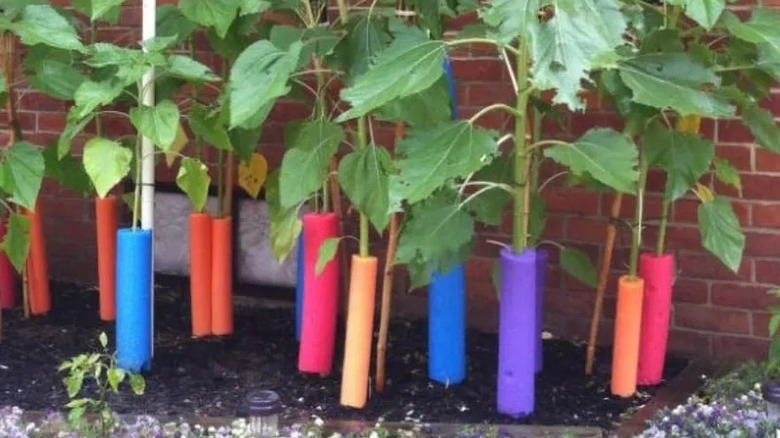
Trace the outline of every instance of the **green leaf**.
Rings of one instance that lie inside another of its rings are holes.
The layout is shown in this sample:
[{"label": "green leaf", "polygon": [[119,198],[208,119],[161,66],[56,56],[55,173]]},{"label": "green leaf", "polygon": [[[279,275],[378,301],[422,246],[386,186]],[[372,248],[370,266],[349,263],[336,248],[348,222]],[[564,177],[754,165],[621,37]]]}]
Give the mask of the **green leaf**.
[{"label": "green leaf", "polygon": [[627,24],[616,0],[557,0],[555,4],[555,15],[544,24],[532,27],[531,50],[534,61],[532,72],[532,81],[539,90],[556,89],[556,94],[552,103],[566,104],[570,109],[582,109],[584,104],[579,95],[583,89],[582,82],[589,81],[589,71],[613,63],[616,56],[614,52],[615,48],[623,43],[623,37]]},{"label": "green leaf", "polygon": [[282,207],[288,208],[308,198],[312,193],[321,188],[327,176],[329,163],[344,137],[344,133],[341,127],[337,124],[322,120],[313,121],[288,123],[285,132],[285,143],[288,149],[284,156],[281,167],[280,182],[280,199]]},{"label": "green leaf", "polygon": [[290,208],[283,208],[280,201],[279,178],[279,170],[270,173],[265,185],[266,199],[269,208],[270,230],[270,236],[271,246],[275,257],[279,263],[283,263],[292,250],[296,245],[302,229],[302,224],[299,215],[299,211],[302,203]]},{"label": "green leaf", "polygon": [[587,254],[577,249],[566,247],[561,250],[560,257],[560,261],[562,269],[577,280],[584,284],[595,288],[597,285],[597,269],[591,262]]},{"label": "green leaf", "polygon": [[57,154],[57,147],[53,145],[43,149],[43,155],[45,166],[45,176],[53,179],[57,181],[64,187],[84,196],[88,194],[92,188],[91,182],[82,165],[69,153],[60,159]]},{"label": "green leaf", "polygon": [[698,208],[698,214],[701,238],[703,247],[720,259],[727,267],[736,273],[740,267],[745,243],[745,237],[742,231],[738,220],[734,213],[730,203],[726,198],[716,197],[713,201],[700,204]]},{"label": "green leaf", "polygon": [[28,5],[22,13],[21,20],[12,25],[12,29],[26,46],[32,46],[38,44],[44,44],[48,46],[63,49],[80,51],[84,48],[74,27],[50,5]]},{"label": "green leaf", "polygon": [[170,100],[165,100],[153,107],[145,106],[136,107],[131,109],[129,115],[132,123],[141,135],[149,139],[162,150],[165,151],[171,146],[176,138],[178,131],[180,116],[178,106]]},{"label": "green leaf", "polygon": [[353,84],[355,79],[366,72],[378,53],[382,50],[393,40],[388,32],[384,20],[377,14],[359,13],[351,15],[346,27],[347,35],[335,46],[333,56],[328,61],[329,65],[340,66],[347,72],[346,84]]},{"label": "green leaf", "polygon": [[497,32],[491,36],[502,43],[507,44],[518,38],[523,38],[528,35],[532,27],[538,26],[538,15],[540,7],[540,0],[494,0],[489,2],[483,16],[485,23],[496,28]]},{"label": "green leaf", "polygon": [[276,47],[280,49],[287,50],[296,42],[302,42],[303,46],[299,54],[297,65],[298,68],[302,68],[309,64],[315,54],[321,57],[327,56],[334,48],[341,38],[331,28],[318,27],[309,29],[280,25],[276,25],[271,29],[270,38],[270,42]]},{"label": "green leaf", "polygon": [[543,197],[538,193],[532,193],[531,196],[529,206],[529,235],[528,242],[529,246],[534,246],[538,243],[542,236],[546,225],[546,214],[545,216],[546,203]]},{"label": "green leaf", "polygon": [[777,333],[779,327],[780,329],[780,314],[773,314],[769,322],[768,327],[769,337],[774,337]]},{"label": "green leaf", "polygon": [[726,0],[669,0],[669,4],[684,7],[686,15],[691,18],[707,30],[710,30],[717,22],[721,14],[725,10]]},{"label": "green leaf", "polygon": [[400,174],[391,185],[394,193],[390,198],[406,199],[410,203],[415,203],[425,199],[448,180],[458,177],[465,177],[478,170],[491,160],[497,149],[495,134],[475,127],[466,121],[460,122],[449,122],[432,129],[417,129],[410,132],[408,137],[398,146],[398,153],[403,157],[398,162]]},{"label": "green leaf", "polygon": [[[481,222],[487,225],[496,226],[502,224],[505,216],[507,206],[512,196],[506,191],[498,188],[494,188],[481,194],[469,202],[467,206],[475,215],[477,221]],[[512,185],[513,181],[513,156],[509,155],[504,155],[496,158],[490,164],[479,171],[474,178],[475,181]]]},{"label": "green leaf", "polygon": [[758,105],[751,101],[746,101],[742,106],[742,124],[747,127],[754,136],[757,143],[767,149],[777,154],[780,154],[780,129],[774,121],[772,113],[759,107]]},{"label": "green leaf", "polygon": [[69,398],[73,398],[80,392],[83,385],[83,375],[78,373],[65,377],[64,381]]},{"label": "green leaf", "polygon": [[264,12],[269,9],[273,6],[271,1],[263,0],[243,0],[241,8],[240,15],[245,15],[256,14]]},{"label": "green leaf", "polygon": [[82,120],[99,107],[110,104],[122,94],[123,88],[120,84],[114,81],[107,81],[95,82],[90,80],[86,80],[77,88],[74,95],[75,105],[69,112],[69,119]]},{"label": "green leaf", "polygon": [[431,87],[421,92],[399,100],[395,100],[377,110],[373,115],[378,120],[398,122],[403,122],[408,126],[414,128],[430,128],[452,119],[452,107],[446,78],[442,77]]},{"label": "green leaf", "polygon": [[715,173],[715,177],[722,183],[731,186],[737,190],[740,196],[742,195],[742,187],[740,174],[735,167],[727,160],[715,157],[714,161]]},{"label": "green leaf", "polygon": [[191,21],[205,27],[213,27],[220,38],[224,39],[232,23],[236,18],[244,0],[179,0],[179,8],[185,17]]},{"label": "green leaf", "polygon": [[397,260],[402,263],[417,262],[438,264],[470,245],[474,232],[474,223],[469,214],[461,209],[457,203],[449,202],[441,197],[434,197],[412,206],[401,233],[397,254]]},{"label": "green leaf", "polygon": [[81,406],[71,410],[68,414],[68,421],[72,424],[76,424],[81,421],[86,412],[86,406]]},{"label": "green leaf", "polygon": [[227,130],[220,119],[220,114],[216,112],[209,112],[209,109],[199,104],[195,104],[191,107],[189,125],[196,137],[202,139],[207,143],[218,149],[230,151],[233,147]]},{"label": "green leaf", "polygon": [[139,396],[143,394],[145,390],[146,384],[145,380],[142,375],[134,374],[129,374],[129,384],[134,394]]},{"label": "green leaf", "polygon": [[108,344],[108,338],[105,332],[101,332],[101,333],[99,336],[99,341],[100,345],[104,348],[106,348]]},{"label": "green leaf", "polygon": [[365,149],[348,154],[341,159],[338,170],[338,180],[346,195],[359,212],[365,214],[380,233],[387,226],[390,216],[389,185],[389,174],[393,166],[392,158],[386,149],[372,145]]},{"label": "green leaf", "polygon": [[340,238],[330,238],[323,242],[318,250],[318,255],[315,270],[316,275],[320,275],[330,261],[334,259],[337,253],[340,240]]},{"label": "green leaf", "polygon": [[157,7],[156,20],[156,32],[159,37],[176,37],[179,43],[188,39],[196,28],[195,24],[187,19],[175,5],[165,4]]},{"label": "green leaf", "polygon": [[24,60],[24,68],[28,82],[35,88],[52,97],[62,100],[73,100],[76,89],[87,79],[74,65],[74,60],[70,52],[41,45],[29,47]]},{"label": "green leaf", "polygon": [[94,116],[90,115],[81,119],[77,119],[73,116],[74,110],[79,111],[73,106],[69,112],[66,126],[57,141],[57,158],[62,159],[70,153],[72,141],[92,120]]},{"label": "green leaf", "polygon": [[34,210],[36,201],[40,190],[45,170],[45,164],[41,149],[37,146],[23,141],[14,144],[7,152],[2,168],[3,179],[2,184],[4,190],[11,195],[11,200],[29,210]]},{"label": "green leaf", "polygon": [[598,181],[618,191],[625,193],[633,193],[638,176],[638,151],[629,138],[611,129],[605,128],[594,128],[587,132],[573,144],[553,146],[545,150],[544,154],[558,163],[570,168],[575,175],[589,174]]},{"label": "green leaf", "polygon": [[117,368],[110,368],[107,372],[107,379],[111,388],[114,393],[119,393],[119,385],[125,380],[126,374],[124,370]]},{"label": "green leaf", "polygon": [[736,110],[725,98],[702,90],[709,85],[720,86],[720,78],[710,69],[696,62],[686,53],[661,53],[641,55],[620,64],[620,78],[633,92],[633,100],[638,103],[661,109],[673,108],[682,116],[697,115],[714,118],[721,118],[733,116]]},{"label": "green leaf", "polygon": [[25,267],[29,250],[29,240],[30,224],[29,219],[25,216],[13,212],[9,214],[8,225],[8,230],[0,246],[18,273],[22,273]]},{"label": "green leaf", "polygon": [[341,91],[341,99],[352,105],[351,109],[338,117],[337,121],[344,121],[362,116],[392,101],[419,93],[430,87],[443,76],[442,64],[445,56],[445,44],[441,41],[424,41],[414,40],[411,44],[408,38],[399,38],[378,56],[376,61],[365,74],[358,77],[353,85]]},{"label": "green leaf", "polygon": [[261,128],[249,129],[235,128],[228,133],[235,152],[238,157],[243,161],[250,160],[251,156],[257,149],[262,132]]},{"label": "green leaf", "polygon": [[257,113],[259,108],[267,105],[279,97],[283,96],[289,92],[290,88],[287,84],[290,75],[294,70],[302,47],[301,43],[293,43],[287,51],[278,49],[266,40],[261,40],[248,47],[237,59],[231,72],[229,85],[230,95],[230,128],[241,125]]},{"label": "green leaf", "polygon": [[103,138],[93,138],[85,144],[83,158],[84,166],[87,173],[92,181],[99,197],[103,198],[130,172],[130,165],[133,155],[131,150],[114,141]]},{"label": "green leaf", "polygon": [[91,0],[92,6],[91,20],[96,21],[101,18],[109,12],[114,9],[121,6],[125,0]]},{"label": "green leaf", "polygon": [[80,399],[75,399],[68,402],[65,406],[65,407],[69,409],[73,409],[81,407],[86,405],[90,403],[92,401],[89,399],[84,398]]},{"label": "green leaf", "polygon": [[199,212],[204,209],[208,199],[208,193],[211,180],[208,173],[208,167],[197,159],[188,157],[184,157],[181,162],[179,171],[176,180],[177,185],[189,198],[195,210]]},{"label": "green leaf", "polygon": [[177,55],[173,55],[168,58],[168,73],[176,77],[195,82],[212,82],[219,81],[220,77],[213,73],[211,69],[205,65],[187,56]]},{"label": "green leaf", "polygon": [[673,130],[666,129],[661,122],[654,122],[648,129],[644,139],[643,150],[646,155],[648,165],[662,167],[667,174],[665,196],[666,202],[673,202],[684,196],[710,168],[714,157],[715,147],[712,142],[695,134],[688,134]]}]

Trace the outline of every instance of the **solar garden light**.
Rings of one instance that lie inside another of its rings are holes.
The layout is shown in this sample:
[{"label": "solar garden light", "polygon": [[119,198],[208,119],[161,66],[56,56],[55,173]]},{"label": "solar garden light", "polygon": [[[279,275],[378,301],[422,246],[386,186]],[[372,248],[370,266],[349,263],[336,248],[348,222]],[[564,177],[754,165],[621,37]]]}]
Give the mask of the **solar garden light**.
[{"label": "solar garden light", "polygon": [[247,395],[246,399],[250,430],[253,438],[274,438],[278,436],[278,416],[281,411],[281,400],[277,393],[268,390],[252,391]]},{"label": "solar garden light", "polygon": [[772,381],[765,384],[762,391],[764,400],[767,402],[767,412],[768,418],[771,422],[776,423],[780,422],[780,382],[776,381]]}]

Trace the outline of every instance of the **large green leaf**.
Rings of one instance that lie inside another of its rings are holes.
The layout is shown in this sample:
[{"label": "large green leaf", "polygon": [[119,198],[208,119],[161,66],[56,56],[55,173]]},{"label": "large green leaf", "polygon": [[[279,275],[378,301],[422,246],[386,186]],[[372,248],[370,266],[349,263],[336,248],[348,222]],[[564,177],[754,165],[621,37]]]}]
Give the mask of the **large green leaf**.
[{"label": "large green leaf", "polygon": [[339,66],[347,72],[346,84],[353,84],[355,79],[366,72],[377,54],[393,40],[386,28],[384,21],[378,14],[359,13],[351,15],[346,29],[348,33],[335,47],[333,56],[328,59],[328,65]]},{"label": "large green leaf", "polygon": [[3,182],[3,189],[11,195],[11,201],[33,211],[40,190],[45,170],[45,165],[41,150],[38,146],[22,141],[14,144],[7,150],[2,167]]},{"label": "large green leaf", "polygon": [[[504,190],[497,188],[493,188],[472,199],[467,206],[475,215],[477,221],[481,222],[487,225],[495,226],[499,225],[503,222],[507,206],[511,197],[510,193]],[[486,166],[477,173],[474,178],[475,181],[511,185],[513,184],[513,165],[514,163],[512,155],[503,155],[494,159],[490,164]]]},{"label": "large green leaf", "polygon": [[210,112],[209,109],[199,104],[196,104],[191,107],[189,124],[195,136],[202,139],[207,143],[219,149],[228,151],[233,149],[231,140],[227,130],[220,119],[220,114],[216,112]]},{"label": "large green leaf", "polygon": [[319,27],[309,29],[282,25],[276,25],[271,29],[270,38],[271,43],[279,49],[288,50],[293,43],[300,42],[304,43],[298,57],[297,68],[302,68],[312,62],[312,55],[316,55],[321,58],[329,54],[340,40],[340,35],[336,34],[333,29],[329,28]]},{"label": "large green leaf", "polygon": [[22,13],[21,20],[13,24],[12,29],[20,38],[23,44],[30,46],[38,44],[44,44],[53,47],[68,50],[83,50],[83,46],[74,27],[50,5],[33,5],[26,6]]},{"label": "large green leaf", "polygon": [[373,114],[376,119],[385,121],[402,122],[413,128],[423,128],[435,126],[452,118],[452,103],[450,97],[446,78],[442,77],[431,87],[419,93],[392,102],[380,108]]},{"label": "large green leaf", "polygon": [[103,138],[93,138],[84,146],[83,160],[85,169],[93,183],[98,195],[102,198],[106,196],[130,171],[130,165],[133,155],[131,150],[114,141]]},{"label": "large green leaf", "polygon": [[620,64],[620,77],[633,92],[633,100],[638,103],[662,109],[672,108],[683,116],[698,114],[705,117],[720,118],[733,116],[736,110],[725,98],[702,90],[707,86],[720,86],[720,79],[710,68],[698,63],[685,53],[657,53],[637,56]]},{"label": "large green leaf", "polygon": [[266,202],[268,203],[270,224],[270,241],[272,249],[276,259],[282,264],[297,243],[302,229],[302,223],[299,216],[299,212],[302,204],[298,204],[289,208],[282,208],[280,200],[280,193],[279,180],[280,172],[277,170],[268,175],[266,182]]},{"label": "large green leaf", "polygon": [[272,7],[273,5],[272,1],[266,0],[243,0],[240,14],[243,15],[256,14],[264,12]]},{"label": "large green leaf", "polygon": [[55,144],[44,149],[43,154],[45,165],[45,175],[58,181],[62,186],[82,195],[85,196],[91,191],[92,187],[91,182],[82,165],[71,154],[67,154],[61,158],[58,155],[58,151]]},{"label": "large green leaf", "polygon": [[188,20],[175,5],[164,4],[157,7],[156,20],[156,32],[158,36],[165,37],[176,37],[180,43],[189,38],[196,27],[194,23]]},{"label": "large green leaf", "polygon": [[361,213],[365,214],[380,233],[387,226],[389,219],[389,174],[393,165],[392,158],[386,149],[372,145],[363,150],[351,153],[341,158],[338,170],[338,179],[342,188],[351,202]]},{"label": "large green leaf", "polygon": [[220,77],[213,73],[209,67],[189,57],[180,55],[173,55],[168,58],[168,73],[176,77],[195,82],[208,81],[212,82],[220,80]]},{"label": "large green leaf", "polygon": [[590,130],[573,144],[557,145],[545,150],[545,156],[561,164],[570,168],[575,175],[588,174],[598,181],[618,191],[625,193],[633,193],[638,176],[638,151],[629,138],[611,129],[605,128],[595,128]]},{"label": "large green leaf", "polygon": [[484,22],[494,27],[498,30],[493,37],[502,43],[507,44],[517,38],[525,38],[529,33],[531,27],[538,26],[538,15],[540,7],[540,0],[494,0],[489,3],[483,15]]},{"label": "large green leaf", "polygon": [[757,45],[758,51],[758,60],[756,66],[765,70],[774,75],[775,79],[780,80],[780,28],[777,24],[780,20],[780,12],[775,10],[763,8],[756,8],[748,21],[743,23],[737,16],[728,11],[723,14],[723,21],[733,35],[743,40]]},{"label": "large green leaf", "polygon": [[262,132],[261,128],[249,129],[235,128],[228,133],[235,152],[238,157],[243,161],[249,160],[251,156],[257,149]]},{"label": "large green leaf", "polygon": [[425,199],[448,180],[458,177],[466,177],[484,166],[498,149],[494,133],[488,132],[463,121],[442,124],[432,129],[412,130],[409,135],[398,147],[398,152],[402,157],[397,164],[401,172],[391,187],[396,193],[390,197],[406,200],[412,204]]},{"label": "large green leaf", "polygon": [[209,186],[211,181],[208,172],[208,167],[197,159],[188,157],[184,157],[181,162],[180,168],[176,180],[177,186],[188,196],[193,206],[196,211],[202,211],[205,207],[208,197]]},{"label": "large green leaf", "polygon": [[582,90],[582,81],[589,81],[589,71],[614,62],[614,49],[623,43],[623,37],[627,24],[616,0],[555,0],[555,15],[548,21],[541,25],[532,27],[531,52],[533,56],[532,81],[539,90],[557,89],[553,102],[567,105],[572,109],[582,109],[584,104],[579,95]]},{"label": "large green leaf", "polygon": [[29,250],[29,239],[30,223],[28,218],[17,213],[11,212],[8,219],[7,232],[0,246],[18,273],[20,273],[24,270]]},{"label": "large green leaf", "polygon": [[666,202],[674,202],[686,194],[704,174],[709,171],[714,157],[715,147],[712,142],[697,135],[666,129],[661,122],[654,122],[648,129],[644,138],[643,149],[648,165],[662,167],[667,175],[665,195]]},{"label": "large green leaf", "polygon": [[726,4],[726,0],[669,0],[669,4],[684,7],[687,15],[706,29],[710,30],[717,22],[725,8]]},{"label": "large green leaf", "polygon": [[426,40],[409,30],[410,35],[402,34],[385,50],[378,55],[376,61],[365,74],[359,76],[351,86],[342,90],[341,98],[353,106],[336,120],[343,121],[362,116],[394,100],[420,93],[434,84],[443,74],[442,66],[446,52],[443,41]]},{"label": "large green leaf", "polygon": [[101,106],[109,105],[123,93],[123,87],[119,84],[113,81],[107,81],[95,82],[90,80],[86,80],[77,88],[74,95],[75,105],[69,112],[69,119],[80,120],[86,117],[96,109]]},{"label": "large green leaf", "polygon": [[90,115],[81,119],[70,118],[74,109],[77,110],[76,107],[72,107],[68,115],[68,119],[65,128],[57,140],[57,149],[58,157],[62,158],[70,153],[72,142],[91,121],[94,117]]},{"label": "large green leaf", "polygon": [[721,197],[716,197],[713,201],[700,204],[698,210],[698,214],[701,238],[703,247],[720,259],[732,271],[737,272],[741,263],[745,242],[745,237],[742,231],[738,220],[729,201]]},{"label": "large green leaf", "polygon": [[87,79],[80,71],[73,66],[74,60],[71,52],[42,45],[27,47],[27,53],[24,59],[24,68],[27,81],[35,88],[50,96],[60,100],[73,100],[76,89]]},{"label": "large green leaf", "polygon": [[129,114],[131,122],[136,128],[140,134],[149,139],[162,150],[167,150],[173,143],[177,136],[180,118],[179,110],[176,104],[169,100],[165,100],[153,107],[145,106],[136,107],[131,109]]},{"label": "large green leaf", "polygon": [[561,250],[560,257],[561,268],[567,273],[584,284],[595,288],[597,285],[597,271],[595,265],[593,265],[588,255],[581,251],[574,248],[565,247]]},{"label": "large green leaf", "polygon": [[740,174],[734,166],[728,161],[721,158],[715,157],[714,161],[715,173],[715,177],[722,183],[730,186],[736,189],[741,197],[742,191],[742,186]]},{"label": "large green leaf", "polygon": [[183,15],[193,22],[206,27],[213,27],[220,38],[225,37],[232,23],[236,18],[244,0],[179,0],[179,7]]},{"label": "large green leaf", "polygon": [[434,197],[412,207],[402,230],[396,257],[400,263],[415,263],[439,265],[448,258],[461,252],[464,247],[468,247],[472,240],[474,232],[474,224],[470,215],[461,209],[457,203],[449,202],[441,197]]},{"label": "large green leaf", "polygon": [[91,0],[91,21],[97,21],[108,13],[115,9],[119,7],[123,4],[125,0]]},{"label": "large green leaf", "polygon": [[344,137],[344,133],[340,125],[323,120],[296,122],[288,124],[285,131],[285,143],[288,149],[284,156],[280,173],[280,201],[282,207],[289,208],[307,199],[312,193],[321,188],[327,176],[330,161]]},{"label": "large green leaf", "polygon": [[747,100],[742,106],[741,122],[750,130],[758,144],[775,153],[780,154],[780,129],[774,121],[772,113],[759,107],[756,103]]},{"label": "large green leaf", "polygon": [[302,46],[299,42],[292,44],[288,50],[280,50],[266,40],[261,40],[248,47],[237,59],[231,72],[229,85],[230,95],[230,128],[241,125],[258,113],[258,109],[289,92],[288,79],[295,68]]}]

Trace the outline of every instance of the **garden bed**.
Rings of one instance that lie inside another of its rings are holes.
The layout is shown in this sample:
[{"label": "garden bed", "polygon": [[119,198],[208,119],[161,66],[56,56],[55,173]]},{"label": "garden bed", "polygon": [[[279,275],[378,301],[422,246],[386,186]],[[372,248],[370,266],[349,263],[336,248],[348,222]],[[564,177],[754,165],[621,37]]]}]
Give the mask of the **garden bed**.
[{"label": "garden bed", "polygon": [[[143,398],[124,394],[111,402],[119,413],[150,414],[165,416],[214,416],[229,417],[241,414],[242,398],[249,389],[266,388],[279,392],[285,405],[285,420],[310,419],[313,414],[331,420],[390,421],[433,423],[464,423],[577,425],[613,428],[623,414],[647,403],[658,388],[643,388],[635,398],[624,400],[609,396],[609,350],[598,350],[599,363],[592,378],[583,377],[584,347],[558,340],[546,341],[544,347],[545,370],[537,378],[537,413],[532,419],[514,421],[498,414],[494,408],[497,343],[495,334],[469,332],[467,340],[469,358],[468,377],[464,384],[449,388],[429,382],[427,376],[425,322],[396,321],[391,328],[391,343],[388,358],[388,388],[386,393],[372,398],[365,410],[359,411],[341,408],[338,404],[341,353],[338,349],[335,370],[328,378],[302,376],[296,372],[297,344],[294,337],[292,308],[269,308],[237,307],[235,318],[236,335],[228,339],[190,339],[189,300],[184,288],[158,288],[156,299],[156,331],[155,354],[152,372],[147,378],[147,390]],[[5,338],[0,349],[0,405],[15,405],[30,411],[63,406],[67,399],[56,367],[66,358],[95,349],[97,336],[101,330],[113,336],[113,325],[98,321],[97,292],[57,283],[53,288],[53,311],[49,316],[24,320],[19,311],[5,312]],[[666,369],[666,379],[673,377],[685,367],[687,359],[669,358]]]}]

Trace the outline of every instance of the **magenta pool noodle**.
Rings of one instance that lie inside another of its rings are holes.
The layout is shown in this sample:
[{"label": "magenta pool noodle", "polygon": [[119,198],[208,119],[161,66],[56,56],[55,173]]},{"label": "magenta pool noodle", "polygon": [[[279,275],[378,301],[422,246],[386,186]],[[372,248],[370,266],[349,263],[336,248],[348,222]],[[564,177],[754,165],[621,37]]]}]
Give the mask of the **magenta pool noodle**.
[{"label": "magenta pool noodle", "polygon": [[428,368],[430,379],[446,385],[454,385],[462,382],[466,376],[465,306],[466,302],[465,289],[465,275],[463,263],[459,265],[445,274],[434,274],[428,289],[428,307],[429,349]]},{"label": "magenta pool noodle", "polygon": [[141,230],[122,229],[117,232],[116,271],[116,327],[117,363],[120,368],[126,371],[136,373],[149,370],[151,366],[151,316],[152,230]]},{"label": "magenta pool noodle", "polygon": [[536,321],[537,325],[536,329],[537,337],[535,355],[535,372],[538,373],[542,371],[543,367],[543,341],[542,337],[543,325],[543,318],[544,296],[546,285],[546,278],[548,259],[548,253],[546,250],[536,249],[536,256]]},{"label": "magenta pool noodle", "polygon": [[509,249],[502,249],[500,257],[501,281],[499,323],[499,346],[497,396],[497,406],[499,413],[516,418],[527,416],[533,413],[535,401],[535,375],[537,339],[538,335],[536,319],[537,310],[536,301],[537,294],[536,281],[537,261],[536,252],[530,248],[521,254],[515,254]]},{"label": "magenta pool noodle", "polygon": [[642,254],[640,258],[640,275],[644,280],[644,289],[642,311],[639,358],[638,365],[637,383],[641,385],[658,385],[662,379],[667,347],[672,299],[674,268],[674,256],[670,254],[659,256],[651,254]]}]

